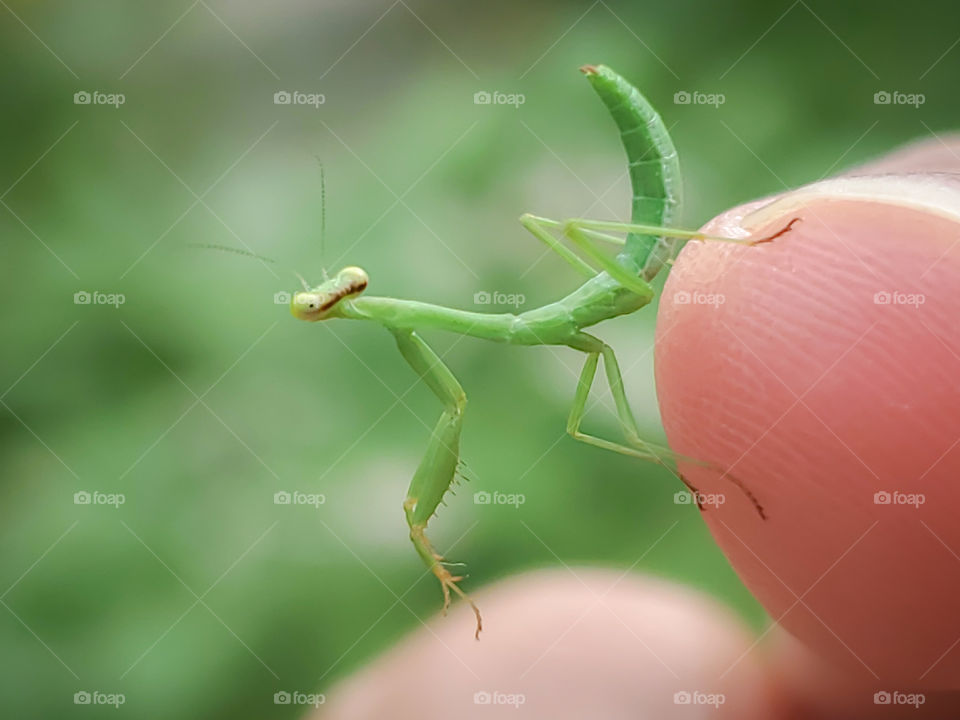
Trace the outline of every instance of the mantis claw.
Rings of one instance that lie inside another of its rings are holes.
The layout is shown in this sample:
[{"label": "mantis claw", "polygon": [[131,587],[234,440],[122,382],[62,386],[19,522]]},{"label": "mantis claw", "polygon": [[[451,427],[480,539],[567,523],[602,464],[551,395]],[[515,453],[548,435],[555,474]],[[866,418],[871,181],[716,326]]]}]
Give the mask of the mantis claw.
[{"label": "mantis claw", "polygon": [[764,243],[768,243],[790,231],[795,223],[801,220],[798,216],[788,221],[787,225],[778,231],[768,236],[749,241],[748,244],[754,246]]},{"label": "mantis claw", "polygon": [[475,615],[476,621],[475,639],[479,640],[479,636],[482,629],[482,618],[478,608],[467,593],[461,590],[457,584],[464,579],[464,576],[454,576],[439,561],[431,569],[433,573],[441,583],[444,598],[444,602],[442,611],[445,616],[451,601],[451,590],[469,604]]}]

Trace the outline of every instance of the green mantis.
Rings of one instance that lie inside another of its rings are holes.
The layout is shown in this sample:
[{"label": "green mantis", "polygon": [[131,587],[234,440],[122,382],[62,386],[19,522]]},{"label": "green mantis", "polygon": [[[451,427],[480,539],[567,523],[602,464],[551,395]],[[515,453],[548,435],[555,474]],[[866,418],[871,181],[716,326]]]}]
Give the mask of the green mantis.
[{"label": "green mantis", "polygon": [[[635,88],[606,66],[586,66],[581,69],[617,124],[628,159],[633,196],[630,224],[576,219],[561,222],[527,214],[520,218],[521,225],[584,276],[585,282],[563,299],[519,314],[471,312],[404,299],[362,296],[370,281],[365,270],[348,266],[313,289],[306,285],[292,296],[291,311],[296,318],[309,321],[340,319],[372,321],[392,332],[401,355],[440,401],[443,408],[402,504],[413,545],[426,566],[441,583],[446,611],[453,592],[471,604],[476,617],[476,637],[483,627],[480,611],[458,584],[464,579],[452,574],[427,537],[426,528],[453,481],[460,461],[459,445],[467,395],[452,372],[420,335],[421,331],[440,330],[508,344],[566,346],[586,355],[567,422],[567,432],[577,440],[630,456],[659,463],[679,459],[723,469],[709,463],[684,458],[642,440],[626,395],[616,355],[610,346],[584,330],[610,318],[632,313],[650,303],[655,293],[648,282],[675,256],[681,240],[692,239],[756,244],[770,239],[732,240],[669,227],[679,208],[680,173],[677,153],[662,119]],[[612,441],[584,433],[579,429],[601,357],[624,441]],[[763,516],[763,510],[750,492],[730,476]],[[605,244],[620,248],[616,256],[606,253]],[[565,239],[585,257],[578,255],[561,241]]]}]

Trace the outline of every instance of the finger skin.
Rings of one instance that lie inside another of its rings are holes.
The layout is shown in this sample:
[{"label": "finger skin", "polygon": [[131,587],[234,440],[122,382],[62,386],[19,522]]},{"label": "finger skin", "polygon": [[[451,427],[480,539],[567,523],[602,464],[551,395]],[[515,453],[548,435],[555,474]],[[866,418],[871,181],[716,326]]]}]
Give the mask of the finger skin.
[{"label": "finger skin", "polygon": [[769,676],[769,681],[782,697],[790,699],[788,717],[800,720],[941,720],[960,717],[960,694],[950,691],[902,691],[870,678],[855,679],[838,670],[781,628],[773,627],[763,638],[757,650],[764,658],[764,667]]},{"label": "finger skin", "polygon": [[[606,720],[725,718],[774,720],[785,716],[761,666],[760,654],[752,652],[753,638],[734,615],[711,599],[674,583],[606,570],[578,568],[530,573],[498,583],[476,595],[484,612],[485,630],[479,642],[472,639],[472,614],[461,602],[448,616],[433,619],[379,659],[333,689],[315,720],[368,720],[392,717],[425,720],[510,718],[514,720],[597,717]],[[724,696],[718,704],[674,702],[677,692]]]},{"label": "finger skin", "polygon": [[912,142],[868,163],[853,168],[845,174],[869,174],[923,172],[960,172],[960,133],[948,133]]},{"label": "finger skin", "polygon": [[[676,452],[726,467],[756,495],[769,518],[763,521],[729,480],[706,467],[683,466],[684,476],[704,493],[722,493],[727,502],[704,512],[705,522],[746,584],[778,622],[824,657],[869,680],[886,683],[892,688],[960,688],[960,523],[956,520],[960,482],[960,291],[960,224],[935,214],[879,202],[814,200],[796,213],[802,220],[776,241],[752,247],[718,243],[688,243],[670,273],[659,309],[655,362],[660,407],[669,443]],[[739,207],[707,224],[706,233],[736,230],[747,210]],[[790,218],[778,218],[757,234],[773,233]]]}]

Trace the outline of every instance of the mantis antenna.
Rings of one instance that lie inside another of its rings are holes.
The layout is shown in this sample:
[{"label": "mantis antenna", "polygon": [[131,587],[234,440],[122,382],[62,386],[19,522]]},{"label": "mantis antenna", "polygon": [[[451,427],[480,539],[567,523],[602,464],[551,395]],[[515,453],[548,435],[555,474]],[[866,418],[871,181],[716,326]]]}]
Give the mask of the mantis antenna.
[{"label": "mantis antenna", "polygon": [[203,249],[209,249],[232,253],[252,258],[271,263],[277,263],[274,259],[263,256],[244,249],[223,245],[215,244],[187,243],[187,246]]},{"label": "mantis antenna", "polygon": [[[326,222],[326,203],[325,180],[325,169],[323,163],[318,156],[315,156],[320,166],[321,213],[320,242],[320,255],[323,277],[326,282],[329,278],[324,262],[325,258]],[[305,285],[305,289],[310,289]]]},{"label": "mantis antenna", "polygon": [[[322,161],[317,157],[320,167],[321,213],[320,244],[321,263],[325,256],[326,218],[325,170]],[[239,248],[216,244],[188,243],[188,246],[203,249],[211,249],[235,254],[275,264],[276,260]],[[312,288],[303,276],[294,271],[294,274],[300,282],[305,292]],[[324,280],[330,279],[324,266],[323,271]]]},{"label": "mantis antenna", "polygon": [[[271,263],[277,262],[270,258],[245,250],[224,245],[212,244],[188,243],[189,247],[204,249],[209,249],[232,253]],[[300,282],[304,291],[310,291],[311,287],[308,282],[302,275],[295,271],[292,272]]]}]

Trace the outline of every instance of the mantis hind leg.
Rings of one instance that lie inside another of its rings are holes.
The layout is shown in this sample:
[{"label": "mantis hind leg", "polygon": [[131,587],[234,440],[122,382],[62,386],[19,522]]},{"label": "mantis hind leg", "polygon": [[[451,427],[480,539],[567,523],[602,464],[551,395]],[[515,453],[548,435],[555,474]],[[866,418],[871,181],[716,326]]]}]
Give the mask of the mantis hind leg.
[{"label": "mantis hind leg", "polygon": [[623,240],[607,235],[602,235],[597,231],[687,239],[709,242],[723,242],[751,246],[770,242],[789,231],[800,218],[794,217],[784,227],[773,233],[765,236],[741,238],[730,238],[706,234],[701,232],[654,225],[593,220],[580,218],[566,220],[561,224],[567,234],[572,230],[584,231],[587,235],[622,244]]},{"label": "mantis hind leg", "polygon": [[554,227],[558,224],[554,221],[529,214],[525,214],[520,217],[519,221],[529,232],[555,252],[576,270],[587,278],[591,278],[599,273],[560,242],[547,228]]},{"label": "mantis hind leg", "polygon": [[482,629],[482,620],[478,608],[458,584],[464,577],[452,575],[444,563],[444,557],[435,550],[426,535],[427,525],[453,483],[459,467],[459,446],[466,396],[461,386],[449,369],[429,346],[413,331],[394,331],[396,341],[402,355],[444,405],[444,409],[431,435],[427,450],[411,481],[403,506],[413,545],[428,569],[441,583],[444,599],[444,613],[450,604],[451,590],[469,603],[476,617],[476,638]]},{"label": "mantis hind leg", "polygon": [[[579,333],[570,346],[588,355],[580,375],[572,407],[568,418],[567,431],[574,438],[582,442],[633,457],[657,463],[674,472],[667,462],[681,461],[711,468],[720,472],[722,476],[732,481],[751,503],[762,519],[767,519],[764,510],[752,492],[738,479],[714,463],[694,459],[675,453],[668,448],[650,443],[642,439],[634,416],[627,399],[619,366],[613,349],[598,338],[585,333]],[[616,406],[617,416],[627,445],[583,433],[580,428],[585,412],[586,404],[601,356],[606,377]],[[700,493],[682,475],[674,473],[691,491],[701,510]]]},{"label": "mantis hind leg", "polygon": [[[521,224],[530,232],[560,256],[576,270],[589,279],[598,273],[593,267],[564,245],[551,231],[555,231],[568,238],[576,247],[627,288],[644,296],[648,289],[644,284],[644,279],[601,251],[597,244],[598,240],[623,247],[626,243],[624,238],[609,233],[641,235],[712,242],[721,242],[752,246],[770,242],[791,230],[793,225],[801,218],[794,217],[781,230],[765,236],[742,238],[730,238],[706,234],[701,232],[648,224],[601,221],[578,218],[570,219],[562,222],[525,213],[520,219]],[[655,270],[648,275],[653,276],[662,264],[672,262],[673,250],[668,257],[648,257],[647,264],[653,263]],[[652,253],[663,252],[662,247]]]}]

